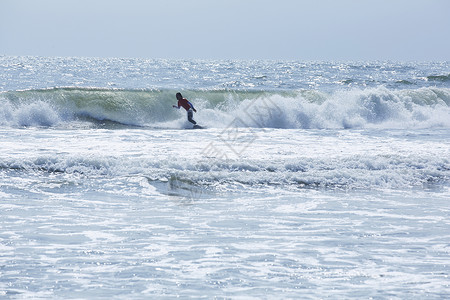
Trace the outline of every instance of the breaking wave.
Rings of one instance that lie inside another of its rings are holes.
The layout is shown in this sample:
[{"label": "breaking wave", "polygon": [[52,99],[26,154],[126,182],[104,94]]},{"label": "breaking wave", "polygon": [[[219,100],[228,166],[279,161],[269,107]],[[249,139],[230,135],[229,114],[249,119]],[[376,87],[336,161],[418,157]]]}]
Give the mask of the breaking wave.
[{"label": "breaking wave", "polygon": [[163,160],[150,158],[138,159],[108,156],[93,156],[89,157],[79,154],[66,156],[54,156],[40,155],[24,158],[6,158],[0,160],[0,170],[25,173],[42,172],[52,174],[69,174],[92,178],[104,178],[119,177],[128,178],[137,177],[145,179],[149,184],[163,189],[168,187],[174,190],[208,189],[241,188],[247,186],[281,186],[297,188],[332,188],[353,189],[404,188],[429,186],[448,183],[450,176],[450,161],[445,157],[437,157],[431,154],[423,156],[381,155],[358,155],[339,158],[334,157],[326,158],[304,158],[294,161],[282,159],[266,160],[243,160],[221,159],[191,160],[168,158]]},{"label": "breaking wave", "polygon": [[[344,128],[365,128],[369,127],[392,128],[417,128],[450,127],[450,88],[429,88],[394,90],[383,87],[342,90],[329,93],[316,90],[276,91],[208,90],[190,90],[180,91],[193,103],[199,112],[193,117],[201,124],[211,128],[223,128],[235,121],[235,126],[250,127],[303,129]],[[179,129],[189,126],[184,112],[173,109],[176,90],[132,90],[89,88],[54,88],[46,89],[2,92],[0,96],[0,126],[42,126],[46,127],[59,126],[65,127],[80,126],[113,128],[119,126],[143,126],[152,128]]]},{"label": "breaking wave", "polygon": [[432,81],[445,82],[450,82],[450,74],[446,74],[448,75],[431,75],[426,77],[428,81]]}]

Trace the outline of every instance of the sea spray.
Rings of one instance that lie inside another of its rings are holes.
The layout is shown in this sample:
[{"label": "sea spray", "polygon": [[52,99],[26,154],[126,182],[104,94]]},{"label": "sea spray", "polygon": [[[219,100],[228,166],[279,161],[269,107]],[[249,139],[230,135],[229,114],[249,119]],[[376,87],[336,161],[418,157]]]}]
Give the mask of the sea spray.
[{"label": "sea spray", "polygon": [[[448,259],[450,240],[450,178],[449,83],[450,63],[238,61],[169,60],[18,57],[0,56],[0,297],[25,298],[215,298],[359,298],[442,299],[450,295]],[[177,91],[193,102],[198,112],[194,118],[208,129],[191,131],[184,111],[172,109]]]},{"label": "sea spray", "polygon": [[[196,117],[200,123],[212,128],[224,128],[237,117],[242,120],[242,126],[251,127],[298,129],[355,128],[375,127],[386,128],[417,128],[450,127],[450,88],[427,88],[400,90],[391,90],[385,87],[376,88],[341,90],[329,93],[313,90],[285,91],[197,90],[189,90],[183,93],[196,105],[199,111]],[[0,124],[14,126],[63,126],[75,121],[88,121],[93,126],[109,121],[114,123],[157,128],[183,128],[184,114],[172,109],[175,90],[134,90],[83,88],[52,88],[52,89],[17,91],[1,93]]]},{"label": "sea spray", "polygon": [[[18,145],[13,138],[2,144],[7,150],[0,159],[0,170],[42,176],[61,174],[68,177],[95,178],[123,178],[144,176],[154,183],[163,183],[173,177],[190,182],[198,188],[228,189],[238,191],[244,187],[257,189],[266,186],[277,186],[285,189],[310,188],[367,189],[420,187],[432,183],[447,183],[450,179],[450,161],[449,150],[438,134],[445,136],[445,130],[435,131],[436,138],[426,142],[428,148],[417,148],[414,140],[396,140],[390,137],[379,138],[379,131],[362,135],[356,130],[331,131],[294,129],[275,130],[244,128],[239,128],[239,135],[255,136],[245,145],[228,144],[230,136],[220,136],[223,129],[208,129],[194,135],[181,136],[183,131],[134,129],[124,130],[95,130],[88,135],[86,130],[71,130],[69,136],[67,130],[51,130],[40,133],[40,150],[30,153],[26,151],[36,140],[32,137],[23,137]],[[227,157],[221,157],[207,149],[210,142],[227,153]],[[281,133],[288,135],[289,139],[284,138]]]}]

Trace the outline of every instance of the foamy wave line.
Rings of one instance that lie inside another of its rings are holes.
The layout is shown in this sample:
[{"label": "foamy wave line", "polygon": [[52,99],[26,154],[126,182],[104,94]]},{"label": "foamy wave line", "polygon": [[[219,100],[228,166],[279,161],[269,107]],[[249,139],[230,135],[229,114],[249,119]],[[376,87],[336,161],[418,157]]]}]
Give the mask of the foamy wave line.
[{"label": "foamy wave line", "polygon": [[155,161],[151,160],[137,160],[103,156],[99,157],[71,156],[63,157],[40,156],[32,158],[20,159],[13,158],[0,160],[0,170],[7,171],[16,171],[31,174],[38,172],[55,173],[79,175],[90,178],[121,177],[134,177],[138,176],[147,178],[150,182],[175,184],[181,182],[184,186],[211,187],[220,189],[229,186],[263,186],[278,185],[297,188],[307,187],[352,189],[357,188],[367,189],[388,188],[407,188],[416,186],[431,185],[438,183],[448,183],[450,179],[450,162],[447,158],[425,157],[378,156],[358,156],[339,159],[335,158],[325,159],[304,158],[296,162],[281,160],[268,161],[250,160],[243,161],[233,160],[209,160],[205,162],[187,162],[180,160]]},{"label": "foamy wave line", "polygon": [[[236,126],[251,127],[304,129],[381,127],[386,128],[415,128],[450,127],[450,89],[442,88],[429,88],[398,90],[391,90],[384,87],[376,88],[344,90],[328,93],[312,90],[271,92],[267,91],[217,90],[199,90],[183,91],[184,95],[194,103],[198,111],[195,117],[200,123],[212,128],[224,128],[235,122]],[[57,88],[51,89],[8,92],[0,94],[0,126],[62,126],[81,121],[92,125],[106,121],[118,124],[145,126],[156,128],[184,128],[187,123],[185,113],[173,109],[175,90],[128,90],[85,88]]]}]

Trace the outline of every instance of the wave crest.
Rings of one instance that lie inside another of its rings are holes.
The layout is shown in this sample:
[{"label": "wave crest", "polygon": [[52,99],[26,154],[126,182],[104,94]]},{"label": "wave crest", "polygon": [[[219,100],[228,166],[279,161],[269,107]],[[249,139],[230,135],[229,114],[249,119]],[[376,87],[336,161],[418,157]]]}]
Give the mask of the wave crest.
[{"label": "wave crest", "polygon": [[406,188],[449,183],[450,166],[447,158],[433,155],[410,156],[394,155],[358,155],[343,157],[304,158],[294,161],[282,159],[266,160],[234,160],[210,159],[206,161],[166,159],[162,160],[152,158],[138,159],[109,156],[88,156],[76,154],[63,156],[42,155],[24,158],[8,158],[0,159],[0,170],[14,172],[34,172],[74,174],[88,178],[135,177],[146,177],[150,183],[159,186],[163,184],[175,185],[184,189],[192,187],[201,189],[210,187],[219,189],[247,186],[280,186],[296,188],[336,188],[349,189]]},{"label": "wave crest", "polygon": [[[198,90],[182,91],[185,97],[193,102],[198,111],[194,118],[200,123],[212,128],[224,128],[238,119],[237,125],[246,127],[319,129],[328,128],[362,128],[367,127],[406,128],[450,127],[450,88],[428,88],[397,90],[391,90],[384,87],[344,90],[327,93],[315,90],[285,91]],[[49,89],[5,92],[0,95],[0,126],[71,126],[75,122],[80,122],[89,126],[120,124],[142,126],[148,126],[154,128],[183,128],[188,125],[185,114],[172,108],[175,103],[175,90],[130,90],[87,88],[55,88]]]}]

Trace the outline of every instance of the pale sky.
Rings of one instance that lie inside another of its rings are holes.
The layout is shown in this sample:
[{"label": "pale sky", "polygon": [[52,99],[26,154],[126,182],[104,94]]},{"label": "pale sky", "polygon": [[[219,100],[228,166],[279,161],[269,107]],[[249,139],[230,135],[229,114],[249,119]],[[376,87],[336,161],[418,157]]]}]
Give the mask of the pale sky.
[{"label": "pale sky", "polygon": [[193,59],[249,59],[346,61],[351,60],[450,61],[450,0],[225,0],[123,0],[0,0],[0,55],[69,56],[92,57],[160,58]]}]

